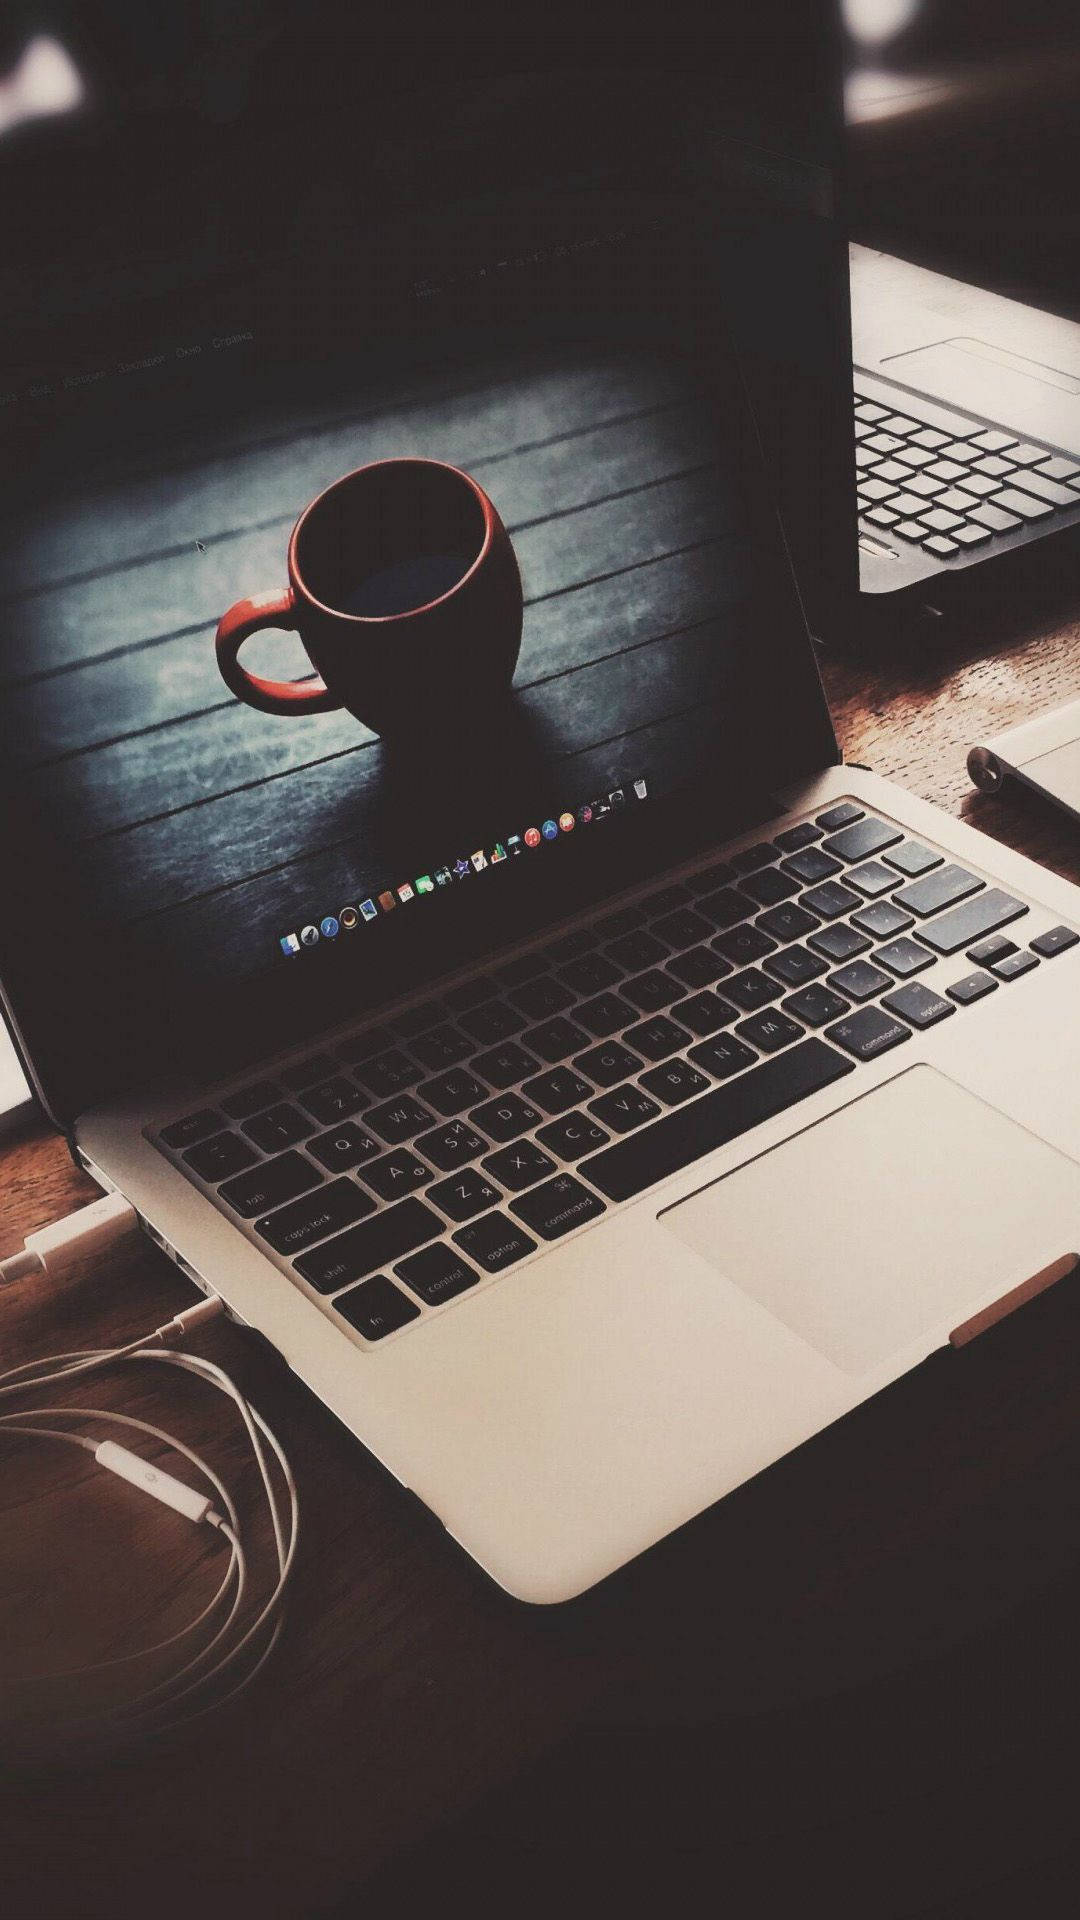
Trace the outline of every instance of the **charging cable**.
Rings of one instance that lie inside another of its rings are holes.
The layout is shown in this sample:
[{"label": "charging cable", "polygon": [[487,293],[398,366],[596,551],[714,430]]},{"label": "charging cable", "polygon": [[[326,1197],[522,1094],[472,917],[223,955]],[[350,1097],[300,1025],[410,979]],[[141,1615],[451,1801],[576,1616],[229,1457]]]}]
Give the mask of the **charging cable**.
[{"label": "charging cable", "polygon": [[[34,1686],[67,1685],[158,1659],[167,1670],[152,1686],[134,1682],[122,1699],[92,1716],[59,1716],[65,1740],[115,1743],[184,1724],[222,1706],[250,1685],[273,1651],[282,1630],[286,1594],[295,1563],[300,1505],[293,1474],[280,1441],[223,1369],[198,1355],[173,1350],[192,1332],[225,1314],[223,1302],[206,1298],[126,1346],[63,1353],[0,1372],[0,1438],[48,1439],[90,1451],[98,1465],[195,1524],[214,1528],[227,1550],[227,1561],[216,1591],[193,1620],[164,1640],[91,1666],[40,1676]],[[268,1595],[257,1599],[249,1532],[241,1523],[238,1503],[221,1477],[192,1447],[150,1422],[106,1409],[53,1404],[55,1392],[108,1367],[144,1363],[179,1368],[220,1392],[233,1403],[257,1466],[273,1538],[274,1570]],[[38,1272],[60,1279],[85,1255],[98,1253],[138,1226],[136,1211],[118,1195],[108,1195],[65,1220],[27,1238],[24,1251],[0,1263],[0,1279],[13,1281]],[[108,1427],[148,1436],[187,1460],[205,1484],[194,1487],[111,1436],[98,1437]]]}]

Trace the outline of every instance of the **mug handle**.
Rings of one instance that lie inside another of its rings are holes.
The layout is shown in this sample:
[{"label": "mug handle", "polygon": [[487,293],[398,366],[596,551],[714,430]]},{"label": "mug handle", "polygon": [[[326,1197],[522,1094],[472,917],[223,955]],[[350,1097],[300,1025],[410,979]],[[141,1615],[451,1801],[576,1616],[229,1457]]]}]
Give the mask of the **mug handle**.
[{"label": "mug handle", "polygon": [[297,629],[296,601],[291,588],[240,600],[230,607],[218,624],[215,641],[217,663],[223,679],[235,696],[254,708],[267,713],[293,715],[338,710],[342,703],[335,698],[320,677],[295,681],[274,681],[250,673],[239,663],[239,650],[248,637],[262,628]]}]

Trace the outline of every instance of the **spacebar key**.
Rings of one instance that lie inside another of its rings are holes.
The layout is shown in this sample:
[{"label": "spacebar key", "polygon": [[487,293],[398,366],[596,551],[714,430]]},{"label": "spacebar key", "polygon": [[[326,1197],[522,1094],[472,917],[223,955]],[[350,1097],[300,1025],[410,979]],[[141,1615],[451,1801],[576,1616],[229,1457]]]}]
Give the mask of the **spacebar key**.
[{"label": "spacebar key", "polygon": [[854,1063],[815,1037],[791,1048],[581,1163],[578,1171],[611,1200],[626,1200],[854,1070]]}]

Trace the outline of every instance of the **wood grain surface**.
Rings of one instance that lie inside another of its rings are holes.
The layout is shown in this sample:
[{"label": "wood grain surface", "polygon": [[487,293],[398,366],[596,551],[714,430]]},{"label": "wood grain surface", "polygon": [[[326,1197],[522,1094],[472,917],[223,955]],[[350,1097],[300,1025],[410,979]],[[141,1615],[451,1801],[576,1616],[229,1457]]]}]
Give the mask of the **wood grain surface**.
[{"label": "wood grain surface", "polygon": [[[903,1386],[780,1465],[581,1606],[552,1613],[515,1606],[494,1590],[300,1387],[231,1325],[210,1328],[199,1347],[236,1373],[287,1445],[304,1501],[299,1569],[286,1637],[260,1682],[233,1710],[151,1751],[93,1768],[0,1765],[4,1910],[11,1915],[359,1913],[367,1883],[375,1912],[412,1912],[412,1877],[441,1850],[483,1911],[500,1835],[540,1862],[568,1845],[583,1803],[615,1831],[626,1738],[665,1754],[690,1737],[732,1820],[706,1819],[711,1857],[734,1885],[753,1848],[757,1911],[783,1856],[784,1809],[825,1875],[813,1828],[840,1832],[843,1862],[837,1914],[924,1910],[856,1896],[858,1872],[889,1852],[892,1890],[918,1891],[912,1833],[928,1831],[925,1795],[952,1787],[953,1849],[934,1843],[940,1885],[963,1882],[965,1852],[992,1802],[997,1739],[1023,1747],[1035,1713],[1041,1738],[1060,1707],[1021,1687],[1024,1656],[995,1640],[1017,1619],[1023,1648],[1055,1632],[1054,1587],[1073,1566],[1080,1358],[1038,1301],[1026,1332],[987,1360],[962,1408]],[[826,659],[824,672],[845,752],[1080,880],[1077,831],[1033,798],[975,796],[963,770],[967,744],[1080,692],[1080,628],[1061,601],[1042,610],[996,604],[964,630],[857,660]],[[184,1524],[62,1449],[5,1443],[0,1481],[0,1672],[9,1702],[19,1677],[116,1651],[199,1606],[215,1564]],[[124,1342],[191,1302],[187,1283],[154,1249],[139,1246],[94,1264],[60,1292],[23,1281],[3,1294],[4,1364],[80,1345]],[[0,1254],[94,1193],[57,1138],[40,1124],[0,1155]],[[83,1400],[174,1424],[253,1493],[235,1422],[209,1394],[172,1392],[132,1371],[107,1374]],[[572,1782],[577,1813],[560,1800],[563,1835],[548,1827],[559,1781]],[[1055,1702],[1080,1695],[1075,1660],[1056,1674]],[[957,1752],[955,1729],[979,1724],[978,1758]],[[1037,1815],[1013,1790],[1010,1834]],[[879,1744],[864,1745],[866,1715],[878,1716]],[[980,1786],[956,1801],[957,1770]],[[1059,1503],[1048,1525],[1044,1493],[1052,1482]]]}]

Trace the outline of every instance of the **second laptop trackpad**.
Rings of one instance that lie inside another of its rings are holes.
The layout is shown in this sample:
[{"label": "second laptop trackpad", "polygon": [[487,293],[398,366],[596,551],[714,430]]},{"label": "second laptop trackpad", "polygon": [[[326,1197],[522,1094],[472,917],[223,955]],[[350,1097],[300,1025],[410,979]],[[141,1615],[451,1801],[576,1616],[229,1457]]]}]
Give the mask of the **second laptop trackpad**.
[{"label": "second laptop trackpad", "polygon": [[875,1368],[938,1329],[942,1339],[972,1312],[999,1297],[1066,1253],[1080,1251],[1080,1166],[930,1066],[919,1064],[661,1214],[661,1224],[835,1365],[852,1374]]}]

